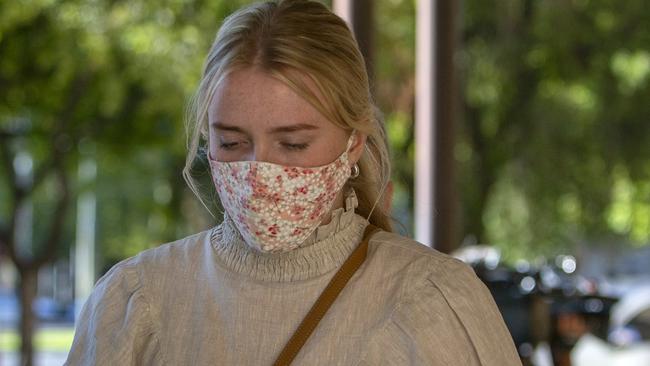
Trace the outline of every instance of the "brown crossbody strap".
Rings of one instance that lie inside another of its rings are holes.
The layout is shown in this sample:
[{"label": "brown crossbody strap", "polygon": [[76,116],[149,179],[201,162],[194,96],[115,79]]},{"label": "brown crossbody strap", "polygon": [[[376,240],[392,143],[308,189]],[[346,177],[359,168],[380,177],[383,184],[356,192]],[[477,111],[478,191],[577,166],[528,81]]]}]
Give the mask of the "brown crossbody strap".
[{"label": "brown crossbody strap", "polygon": [[278,357],[273,365],[276,366],[286,366],[291,364],[291,363],[325,314],[352,276],[365,260],[367,253],[368,243],[371,236],[380,229],[370,223],[365,229],[362,241],[346,260],[338,271],[330,281],[301,323]]}]

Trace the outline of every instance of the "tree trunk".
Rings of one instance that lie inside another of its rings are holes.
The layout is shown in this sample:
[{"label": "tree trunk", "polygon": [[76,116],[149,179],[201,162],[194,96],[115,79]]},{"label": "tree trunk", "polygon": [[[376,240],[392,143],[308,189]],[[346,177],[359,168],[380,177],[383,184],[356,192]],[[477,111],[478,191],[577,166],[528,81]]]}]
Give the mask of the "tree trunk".
[{"label": "tree trunk", "polygon": [[33,349],[33,339],[35,324],[35,315],[32,310],[32,304],[36,296],[37,288],[37,277],[38,271],[32,268],[28,268],[19,271],[21,283],[20,290],[21,317],[20,322],[21,348],[20,346],[21,361],[20,365],[25,366],[32,366],[34,354]]}]

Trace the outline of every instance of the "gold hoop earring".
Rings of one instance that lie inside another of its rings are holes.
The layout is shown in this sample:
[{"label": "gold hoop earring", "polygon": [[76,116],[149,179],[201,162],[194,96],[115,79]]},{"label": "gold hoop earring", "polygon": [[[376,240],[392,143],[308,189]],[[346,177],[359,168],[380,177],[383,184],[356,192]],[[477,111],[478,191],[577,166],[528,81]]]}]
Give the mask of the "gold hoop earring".
[{"label": "gold hoop earring", "polygon": [[357,163],[356,163],[352,166],[351,170],[351,174],[350,178],[352,179],[357,178],[360,174],[360,169]]}]

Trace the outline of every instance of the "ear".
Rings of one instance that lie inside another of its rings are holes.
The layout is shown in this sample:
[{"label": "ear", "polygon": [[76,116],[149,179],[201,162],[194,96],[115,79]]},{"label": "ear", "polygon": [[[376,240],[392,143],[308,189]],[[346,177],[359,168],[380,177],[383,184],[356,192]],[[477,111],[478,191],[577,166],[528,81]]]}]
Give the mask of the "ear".
[{"label": "ear", "polygon": [[357,163],[361,157],[363,153],[367,139],[367,135],[356,130],[353,132],[355,136],[352,144],[349,151],[349,159],[351,163]]}]

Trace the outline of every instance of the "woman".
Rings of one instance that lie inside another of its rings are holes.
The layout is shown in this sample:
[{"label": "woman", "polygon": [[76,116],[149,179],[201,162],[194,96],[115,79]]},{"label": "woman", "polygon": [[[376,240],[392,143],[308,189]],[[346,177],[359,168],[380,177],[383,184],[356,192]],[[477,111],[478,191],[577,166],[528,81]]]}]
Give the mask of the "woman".
[{"label": "woman", "polygon": [[[519,365],[513,342],[488,291],[465,264],[392,232],[386,206],[380,203],[391,172],[383,129],[372,102],[362,56],[346,24],[319,3],[305,0],[291,0],[251,5],[226,18],[209,53],[194,104],[185,177],[196,193],[189,169],[207,140],[207,155],[214,184],[225,210],[223,222],[214,228],[139,254],[114,266],[97,284],[81,315],[67,365],[269,365],[273,363],[330,280],[366,237],[368,255],[294,357],[295,365]],[[371,236],[366,229],[371,224],[382,229]]]}]

